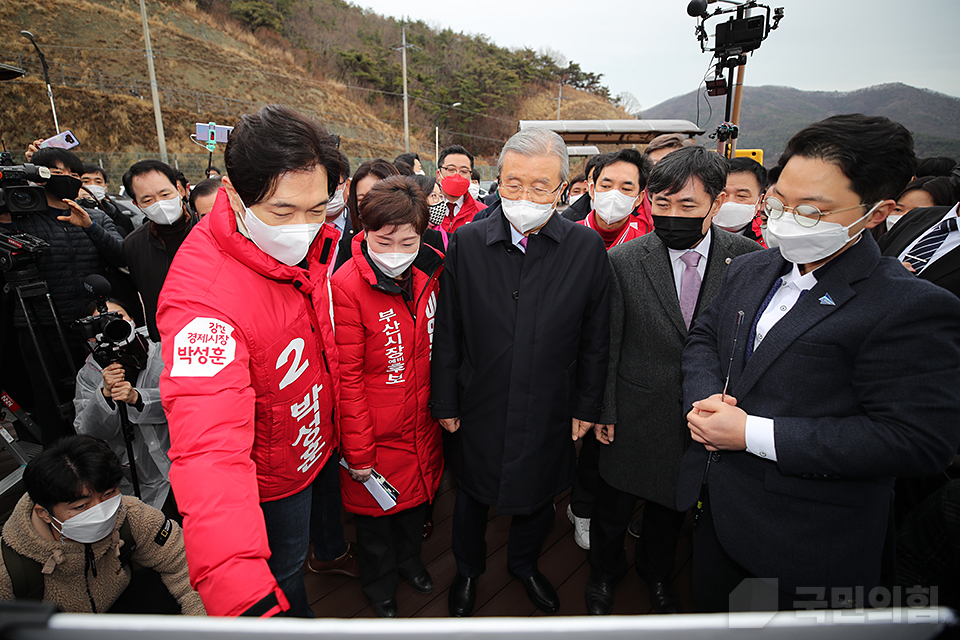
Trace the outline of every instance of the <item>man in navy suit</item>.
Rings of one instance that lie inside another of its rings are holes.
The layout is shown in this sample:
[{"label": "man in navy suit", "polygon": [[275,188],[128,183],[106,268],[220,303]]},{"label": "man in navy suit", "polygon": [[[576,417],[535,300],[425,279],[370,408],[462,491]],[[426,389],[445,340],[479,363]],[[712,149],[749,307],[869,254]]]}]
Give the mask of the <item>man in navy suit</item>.
[{"label": "man in navy suit", "polygon": [[948,465],[960,443],[960,396],[960,302],[955,296],[910,274],[893,258],[882,257],[868,229],[882,223],[895,206],[894,198],[910,179],[915,163],[911,134],[904,127],[880,116],[840,115],[809,126],[791,139],[781,159],[782,173],[767,200],[768,230],[779,242],[779,248],[738,257],[728,268],[720,291],[692,328],[683,354],[684,398],[692,408],[686,417],[693,442],[683,461],[676,495],[681,510],[703,501],[703,510],[694,509],[693,595],[699,611],[728,611],[731,593],[746,578],[759,578],[778,587],[779,607],[874,605],[889,605],[879,587],[889,526],[894,477],[937,473]]}]

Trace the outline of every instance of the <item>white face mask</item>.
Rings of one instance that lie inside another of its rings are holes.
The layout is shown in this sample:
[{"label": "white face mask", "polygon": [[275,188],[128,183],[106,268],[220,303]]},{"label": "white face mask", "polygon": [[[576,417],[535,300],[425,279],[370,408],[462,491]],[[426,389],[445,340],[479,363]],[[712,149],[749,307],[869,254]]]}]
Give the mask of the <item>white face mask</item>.
[{"label": "white face mask", "polygon": [[469,187],[468,186],[468,191],[471,197],[476,200],[479,196],[480,186],[478,183],[471,183]]},{"label": "white face mask", "polygon": [[756,209],[754,205],[731,202],[724,202],[713,219],[713,223],[722,229],[729,232],[735,232],[739,231],[748,225],[753,219],[756,213]]},{"label": "white face mask", "polygon": [[375,253],[368,244],[368,254],[370,258],[385,275],[391,278],[395,278],[400,277],[415,260],[419,251],[412,253]]},{"label": "white face mask", "polygon": [[571,206],[576,202],[582,197],[586,194],[582,193],[581,193],[574,196],[572,196],[568,197],[568,206]]},{"label": "white face mask", "polygon": [[772,235],[768,230],[767,224],[760,224],[761,234],[764,240],[764,244],[769,248],[775,248],[779,246],[779,242],[777,238]]},{"label": "white face mask", "polygon": [[893,228],[894,225],[902,218],[904,214],[900,214],[896,215],[888,215],[886,219],[885,218],[886,227],[888,231]]},{"label": "white face mask", "polygon": [[860,234],[850,237],[848,230],[871,215],[882,202],[878,202],[863,216],[847,226],[821,220],[815,227],[804,227],[797,223],[792,213],[784,213],[780,218],[768,218],[768,233],[775,238],[784,259],[795,264],[808,264],[820,261],[836,253],[849,243],[855,240]]},{"label": "white face mask", "polygon": [[165,225],[170,225],[177,221],[182,215],[182,199],[178,196],[173,198],[165,200],[159,200],[148,206],[141,208],[146,217],[156,224]]},{"label": "white face mask", "polygon": [[244,211],[243,222],[249,234],[251,240],[265,253],[280,262],[289,266],[294,266],[300,263],[306,256],[313,241],[322,228],[320,223],[289,224],[272,226],[267,224],[261,220],[241,201]]},{"label": "white face mask", "polygon": [[417,175],[425,175],[425,173],[422,169],[418,171],[413,172]]},{"label": "white face mask", "polygon": [[343,193],[344,190],[342,186],[341,188],[337,189],[334,195],[328,201],[326,208],[326,219],[332,219],[340,215],[345,207],[345,203]]},{"label": "white face mask", "polygon": [[121,502],[121,493],[92,507],[73,517],[61,522],[51,515],[51,519],[60,525],[59,532],[61,536],[80,543],[88,544],[97,542],[108,536],[115,527]]},{"label": "white face mask", "polygon": [[501,204],[503,212],[508,221],[522,234],[545,224],[553,214],[555,203],[539,204],[524,200],[509,200],[501,197]]},{"label": "white face mask", "polygon": [[627,195],[616,189],[612,189],[608,191],[596,191],[593,199],[594,209],[599,217],[608,225],[616,224],[631,214],[634,209],[636,197]]},{"label": "white face mask", "polygon": [[90,184],[88,185],[84,185],[84,189],[90,192],[98,201],[103,199],[106,194],[106,187],[101,185]]}]

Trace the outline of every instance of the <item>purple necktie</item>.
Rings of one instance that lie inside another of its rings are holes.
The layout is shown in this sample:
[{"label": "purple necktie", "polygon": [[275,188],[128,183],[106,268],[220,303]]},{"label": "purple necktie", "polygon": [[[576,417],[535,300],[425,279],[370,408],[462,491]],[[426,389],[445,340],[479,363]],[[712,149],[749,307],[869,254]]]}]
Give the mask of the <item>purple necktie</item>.
[{"label": "purple necktie", "polygon": [[694,251],[690,251],[680,256],[681,260],[686,266],[681,276],[681,282],[679,302],[682,315],[687,328],[689,329],[697,303],[701,282],[701,278],[697,270],[701,255]]},{"label": "purple necktie", "polygon": [[528,237],[524,237],[519,240],[519,244],[522,248],[522,249],[525,254],[526,246],[527,248]]}]

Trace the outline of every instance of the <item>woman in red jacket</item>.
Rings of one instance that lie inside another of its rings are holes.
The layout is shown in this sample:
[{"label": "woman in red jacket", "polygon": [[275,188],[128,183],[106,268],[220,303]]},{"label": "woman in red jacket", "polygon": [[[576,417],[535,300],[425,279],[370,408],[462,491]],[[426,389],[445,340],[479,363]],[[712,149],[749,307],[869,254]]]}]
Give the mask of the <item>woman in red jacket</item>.
[{"label": "woman in red jacket", "polygon": [[[420,557],[423,525],[427,506],[437,491],[443,467],[440,428],[430,414],[430,363],[438,281],[443,261],[441,254],[421,240],[429,219],[425,193],[411,177],[395,176],[376,183],[361,202],[359,211],[365,237],[353,243],[353,258],[332,277],[336,340],[340,356],[341,376],[340,417],[341,451],[350,470],[342,469],[341,485],[344,507],[355,516],[362,589],[379,617],[397,617],[396,588],[398,575],[404,577],[418,593],[431,593],[434,584]],[[383,510],[365,487],[374,469],[397,490],[396,506]]]}]

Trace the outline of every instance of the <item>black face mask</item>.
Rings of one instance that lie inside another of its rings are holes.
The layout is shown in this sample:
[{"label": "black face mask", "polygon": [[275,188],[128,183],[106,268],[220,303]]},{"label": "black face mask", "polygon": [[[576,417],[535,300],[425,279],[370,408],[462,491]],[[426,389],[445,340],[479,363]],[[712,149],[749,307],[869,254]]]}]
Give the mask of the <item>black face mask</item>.
[{"label": "black face mask", "polygon": [[60,200],[66,199],[75,200],[83,183],[80,179],[69,175],[52,175],[44,186],[45,190],[54,198]]},{"label": "black face mask", "polygon": [[688,250],[704,238],[705,234],[702,230],[705,217],[693,218],[662,216],[653,215],[654,231],[668,248],[676,250]]}]

